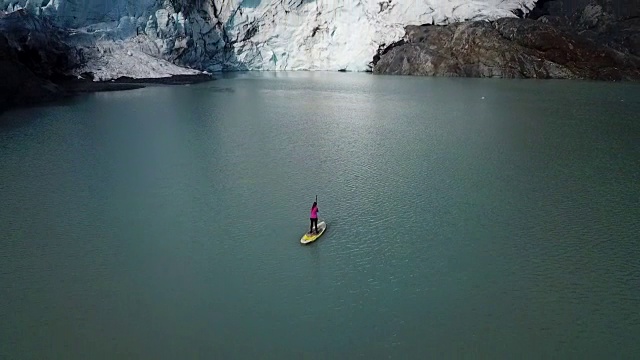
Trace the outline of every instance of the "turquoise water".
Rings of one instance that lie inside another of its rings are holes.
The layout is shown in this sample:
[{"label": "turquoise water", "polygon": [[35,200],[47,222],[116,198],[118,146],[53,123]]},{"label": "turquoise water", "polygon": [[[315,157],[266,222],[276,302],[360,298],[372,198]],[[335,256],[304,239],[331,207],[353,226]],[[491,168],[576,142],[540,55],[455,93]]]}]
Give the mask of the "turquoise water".
[{"label": "turquoise water", "polygon": [[[0,359],[220,358],[324,359],[329,358],[635,358],[640,351],[640,248],[640,85],[615,83],[395,77],[334,73],[239,73],[205,84],[93,94],[53,106],[18,110],[0,115],[0,282],[5,290],[0,300]],[[317,242],[303,247],[298,241],[309,226],[308,212],[316,194],[328,230]]]}]

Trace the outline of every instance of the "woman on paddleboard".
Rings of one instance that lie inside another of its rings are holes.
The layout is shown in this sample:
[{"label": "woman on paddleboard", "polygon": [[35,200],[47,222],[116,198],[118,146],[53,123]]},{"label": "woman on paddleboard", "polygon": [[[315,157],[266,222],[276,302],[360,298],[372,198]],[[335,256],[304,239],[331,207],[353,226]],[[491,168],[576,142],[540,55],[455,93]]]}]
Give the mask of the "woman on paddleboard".
[{"label": "woman on paddleboard", "polygon": [[[318,232],[317,226],[318,222],[318,218],[317,215],[318,211],[317,202],[314,202],[311,208],[310,219],[310,229],[309,233],[312,234],[317,234]],[[313,230],[314,225],[315,223],[315,232],[311,230]]]}]

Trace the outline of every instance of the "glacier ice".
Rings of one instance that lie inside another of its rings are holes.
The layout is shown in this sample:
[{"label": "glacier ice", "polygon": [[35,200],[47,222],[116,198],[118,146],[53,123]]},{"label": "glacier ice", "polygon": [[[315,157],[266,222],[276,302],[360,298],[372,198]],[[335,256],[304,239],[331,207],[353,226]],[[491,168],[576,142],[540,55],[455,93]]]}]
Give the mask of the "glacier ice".
[{"label": "glacier ice", "polygon": [[[232,38],[238,39],[233,48],[239,61],[251,69],[284,70],[346,70],[359,71],[366,70],[378,48],[398,40],[404,35],[404,25],[432,24],[440,25],[459,21],[484,19],[491,20],[503,17],[514,17],[513,10],[520,9],[526,12],[534,6],[535,1],[518,1],[490,0],[467,2],[459,0],[341,0],[318,0],[314,1],[294,0],[264,0],[255,8],[244,8],[237,14],[230,31]],[[257,28],[252,36],[246,35]]]},{"label": "glacier ice", "polygon": [[515,17],[513,11],[521,10],[526,14],[535,4],[536,0],[477,0],[470,2],[462,0],[37,0],[0,0],[0,10],[11,11],[24,8],[41,15],[51,17],[61,26],[73,29],[71,40],[78,46],[84,47],[89,61],[81,71],[91,71],[102,80],[124,75],[135,77],[153,77],[189,73],[199,70],[334,70],[367,71],[378,48],[403,38],[405,25],[433,24],[442,25],[458,21]]}]

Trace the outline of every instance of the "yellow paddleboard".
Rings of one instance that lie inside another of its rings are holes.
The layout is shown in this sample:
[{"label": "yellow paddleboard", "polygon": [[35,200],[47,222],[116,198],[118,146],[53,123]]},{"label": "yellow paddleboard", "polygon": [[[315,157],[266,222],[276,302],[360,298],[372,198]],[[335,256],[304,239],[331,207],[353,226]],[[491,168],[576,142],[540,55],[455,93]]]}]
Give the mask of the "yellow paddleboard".
[{"label": "yellow paddleboard", "polygon": [[307,233],[303,235],[300,241],[303,245],[304,244],[310,243],[318,239],[325,231],[327,227],[327,224],[323,221],[318,223],[317,227],[318,231],[318,234],[311,234]]}]

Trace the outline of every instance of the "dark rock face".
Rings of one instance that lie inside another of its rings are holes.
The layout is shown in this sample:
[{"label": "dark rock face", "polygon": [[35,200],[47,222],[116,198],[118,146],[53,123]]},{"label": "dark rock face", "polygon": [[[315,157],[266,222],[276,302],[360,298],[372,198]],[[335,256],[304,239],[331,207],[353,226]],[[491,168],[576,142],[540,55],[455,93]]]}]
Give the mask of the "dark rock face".
[{"label": "dark rock face", "polygon": [[623,19],[640,16],[640,0],[538,0],[535,7],[525,17],[533,19],[537,19],[541,16],[546,15],[561,16],[571,18],[583,12],[586,7],[599,7],[601,11],[617,19]]},{"label": "dark rock face", "polygon": [[47,18],[35,16],[23,10],[6,14],[0,14],[0,35],[4,37],[16,56],[17,60],[32,70],[35,74],[47,78],[55,78],[66,75],[70,70],[79,65],[83,61],[81,53],[74,47],[70,46],[65,42],[66,32],[54,26]]},{"label": "dark rock face", "polygon": [[536,20],[531,19],[505,18],[492,22],[478,21],[453,24],[446,26],[407,26],[405,37],[400,45],[395,44],[380,52],[374,63],[373,73],[382,74],[522,78],[549,78],[615,80],[640,80],[640,61],[638,45],[640,41],[640,19],[618,20],[602,11],[601,7],[587,7],[572,19],[560,16],[542,15]]},{"label": "dark rock face", "polygon": [[81,62],[81,55],[63,41],[64,34],[44,19],[30,15],[24,11],[17,11],[9,14],[0,14],[0,80],[0,110],[15,106],[41,103],[58,99],[66,95],[65,91],[53,82],[65,78],[68,71]]},{"label": "dark rock face", "polygon": [[15,60],[17,56],[9,45],[6,38],[0,35],[0,80],[0,111],[13,106],[24,105],[40,102],[50,101],[59,98],[62,94],[61,89],[50,81],[37,76],[26,66]]}]

